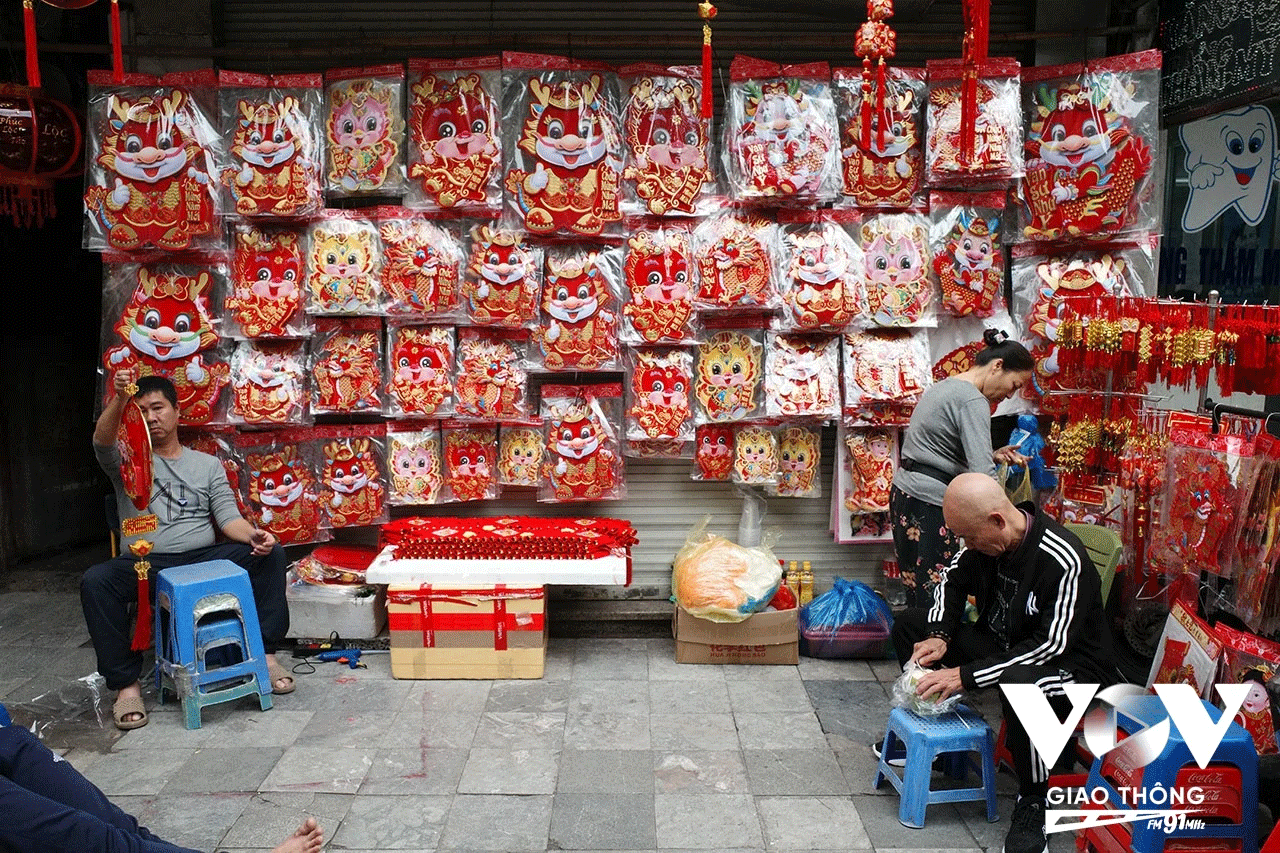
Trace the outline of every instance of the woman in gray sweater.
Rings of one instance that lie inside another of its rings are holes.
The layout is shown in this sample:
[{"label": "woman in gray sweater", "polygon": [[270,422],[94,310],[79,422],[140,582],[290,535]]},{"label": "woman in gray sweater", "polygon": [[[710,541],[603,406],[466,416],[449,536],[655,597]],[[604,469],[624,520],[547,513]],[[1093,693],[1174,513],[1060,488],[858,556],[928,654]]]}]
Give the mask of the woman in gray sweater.
[{"label": "woman in gray sweater", "polygon": [[991,436],[991,407],[1018,392],[1031,378],[1035,362],[1028,351],[1004,332],[989,329],[984,332],[985,347],[977,355],[973,367],[932,386],[920,397],[902,441],[900,466],[893,480],[890,504],[895,549],[909,607],[928,607],[942,571],[960,549],[957,538],[946,528],[942,512],[943,495],[949,482],[958,474],[970,471],[996,476],[996,463],[1025,464],[1026,459],[1011,446],[993,452]]}]

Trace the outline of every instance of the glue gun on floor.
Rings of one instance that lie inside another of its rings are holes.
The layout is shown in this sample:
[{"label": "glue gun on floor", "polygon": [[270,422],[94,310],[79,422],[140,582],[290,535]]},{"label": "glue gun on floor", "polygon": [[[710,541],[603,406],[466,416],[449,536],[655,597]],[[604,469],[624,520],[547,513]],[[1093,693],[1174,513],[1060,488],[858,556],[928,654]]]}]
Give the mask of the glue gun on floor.
[{"label": "glue gun on floor", "polygon": [[335,662],[346,663],[349,668],[353,669],[364,666],[360,661],[362,650],[357,648],[350,649],[333,649],[322,651],[316,656],[319,661],[328,662]]}]

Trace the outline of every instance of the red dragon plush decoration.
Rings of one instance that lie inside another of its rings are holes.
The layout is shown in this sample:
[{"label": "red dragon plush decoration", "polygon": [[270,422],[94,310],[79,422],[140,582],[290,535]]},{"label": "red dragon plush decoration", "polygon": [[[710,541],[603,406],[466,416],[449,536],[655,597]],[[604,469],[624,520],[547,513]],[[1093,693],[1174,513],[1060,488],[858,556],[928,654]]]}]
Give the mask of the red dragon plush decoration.
[{"label": "red dragon plush decoration", "polygon": [[170,378],[177,390],[180,422],[187,425],[206,425],[215,418],[219,395],[228,382],[229,365],[208,352],[219,340],[208,308],[213,279],[208,271],[174,267],[125,266],[121,271],[127,275],[136,269],[136,285],[115,326],[115,331],[123,343],[104,353],[103,362],[109,376],[125,367],[136,367],[141,375],[156,375]]}]

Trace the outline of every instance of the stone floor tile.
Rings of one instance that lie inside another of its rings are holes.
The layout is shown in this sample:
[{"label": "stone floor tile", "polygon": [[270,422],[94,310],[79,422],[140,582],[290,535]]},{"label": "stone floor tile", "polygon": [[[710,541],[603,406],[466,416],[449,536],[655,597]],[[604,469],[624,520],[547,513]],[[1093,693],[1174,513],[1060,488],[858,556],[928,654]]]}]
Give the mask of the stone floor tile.
[{"label": "stone floor tile", "polygon": [[876,677],[880,682],[887,683],[891,683],[897,679],[902,673],[902,667],[898,664],[896,660],[884,660],[871,663],[871,667]]},{"label": "stone floor tile", "polygon": [[[240,817],[253,795],[247,793],[237,794],[220,792],[211,794],[195,794],[113,797],[112,802],[133,816],[152,833],[173,845],[199,850],[214,850]],[[275,843],[282,841],[286,835],[282,834]]]},{"label": "stone floor tile", "polygon": [[728,713],[732,711],[726,686],[719,681],[706,682],[685,680],[655,680],[651,678],[648,683],[649,703],[654,712],[659,714],[678,713]]},{"label": "stone floor tile", "polygon": [[379,749],[374,752],[371,767],[360,787],[358,794],[369,796],[430,795],[451,795],[455,793],[471,750],[452,748],[436,748],[430,749],[409,748],[405,749]]},{"label": "stone floor tile", "polygon": [[493,749],[473,748],[467,761],[457,791],[462,794],[550,794],[555,792],[559,769],[559,752],[555,750],[514,748],[508,749]]},{"label": "stone floor tile", "polygon": [[650,648],[648,661],[649,677],[651,681],[663,680],[670,681],[696,681],[700,683],[710,683],[724,680],[723,667],[718,665],[677,663],[674,659],[674,649],[663,650]]},{"label": "stone floor tile", "polygon": [[117,742],[115,748],[122,751],[127,750],[162,748],[199,748],[218,738],[217,733],[219,726],[202,720],[201,728],[186,729],[183,713],[153,706],[148,709],[148,724],[140,728],[124,732]]},{"label": "stone floor tile", "polygon": [[662,849],[670,848],[706,850],[721,850],[731,848],[762,848],[764,844],[759,820],[753,799],[750,795],[727,794],[681,794],[655,794],[655,803],[657,830],[657,846]]},{"label": "stone floor tile", "polygon": [[404,706],[412,688],[411,682],[385,679],[361,670],[349,670],[342,666],[341,675],[332,675],[327,678],[319,678],[320,673],[300,678],[296,693],[284,698],[295,698],[295,705],[317,711],[373,711],[396,712]]},{"label": "stone floor tile", "polygon": [[261,791],[336,793],[354,794],[359,788],[372,764],[371,753],[361,749],[336,749],[326,746],[301,746],[295,745],[285,750],[279,762],[260,786]]},{"label": "stone floor tile", "polygon": [[409,708],[397,714],[377,745],[387,748],[470,748],[474,743],[481,716],[480,711],[450,713],[443,711],[423,711]]},{"label": "stone floor tile", "polygon": [[82,771],[86,778],[99,787],[108,797],[123,794],[158,794],[195,752],[195,749],[167,748],[157,747],[152,749],[117,753],[90,765]]},{"label": "stone floor tile", "polygon": [[440,841],[443,826],[450,809],[452,798],[448,796],[398,796],[394,797],[357,795],[352,798],[349,810],[333,835],[330,847],[336,849],[351,848],[375,850],[434,849]]},{"label": "stone floor tile", "polygon": [[547,841],[548,848],[561,850],[650,848],[656,845],[656,837],[653,794],[628,793],[558,793],[554,798],[550,831]]},{"label": "stone floor tile", "polygon": [[160,791],[165,796],[185,794],[228,792],[255,793],[284,753],[284,747],[255,747],[242,749],[198,749]]},{"label": "stone floor tile", "polygon": [[824,750],[828,748],[826,737],[814,711],[801,711],[758,713],[740,712],[734,714],[740,742],[744,749],[790,749],[807,748]]},{"label": "stone floor tile", "polygon": [[741,664],[725,664],[720,666],[726,682],[745,681],[756,682],[760,681],[789,682],[799,685],[802,681],[797,665],[763,665]]},{"label": "stone floor tile", "polygon": [[771,851],[822,850],[870,850],[872,845],[855,806],[847,797],[781,797],[756,797],[756,804],[764,830],[766,848]]},{"label": "stone floor tile", "polygon": [[845,749],[836,750],[834,754],[844,773],[850,791],[855,794],[879,795],[886,796],[890,795],[897,796],[891,784],[887,781],[877,788],[873,784],[878,762],[868,746],[858,745]]},{"label": "stone floor tile", "polygon": [[573,648],[561,648],[561,641],[552,639],[545,657],[542,681],[547,682],[559,682],[571,680],[573,673]]},{"label": "stone floor tile", "polygon": [[662,710],[658,705],[650,706],[650,683],[646,680],[585,680],[575,677],[569,689],[567,710],[570,716],[591,713],[610,713],[648,715],[652,707]]},{"label": "stone floor tile", "polygon": [[567,718],[564,729],[564,741],[577,749],[602,749],[647,750],[652,747],[650,716],[609,712],[577,714]]},{"label": "stone floor tile", "polygon": [[847,680],[862,681],[875,680],[875,674],[871,667],[871,662],[864,660],[854,660],[811,658],[801,656],[798,666],[799,675],[807,682],[811,680]]},{"label": "stone floor tile", "polygon": [[728,713],[710,714],[669,714],[657,713],[649,718],[653,748],[667,750],[735,750],[741,747],[734,716]]},{"label": "stone floor tile", "polygon": [[410,712],[416,709],[428,712],[454,712],[473,711],[478,714],[486,709],[488,698],[494,682],[483,680],[420,680],[413,681],[404,705],[401,711]]},{"label": "stone floor tile", "polygon": [[326,840],[331,841],[336,830],[348,811],[352,799],[351,795],[299,792],[272,792],[251,797],[238,818],[222,841],[222,847],[271,850],[298,827],[307,816],[316,818],[325,834]]},{"label": "stone floor tile", "polygon": [[[258,746],[288,747],[298,741],[303,731],[312,720],[314,712],[307,710],[285,710],[273,707],[268,713],[238,713],[219,720],[204,723],[201,730],[206,731],[210,738],[201,745],[208,748],[240,748]],[[150,728],[155,722],[154,717],[152,724],[130,734],[140,734]]]},{"label": "stone floor tile", "polygon": [[381,710],[355,710],[337,709],[315,711],[306,727],[297,735],[295,742],[300,745],[366,749],[377,746],[396,719],[396,712]]},{"label": "stone floor tile", "polygon": [[549,796],[460,795],[454,798],[438,848],[441,851],[501,851],[505,853],[538,853],[547,850],[553,798]]},{"label": "stone floor tile", "polygon": [[692,750],[684,751],[672,751],[654,750],[652,754],[652,782],[657,794],[703,794],[708,793],[731,794],[742,794],[751,793],[742,754],[739,750],[709,751]]},{"label": "stone floor tile", "polygon": [[651,754],[643,750],[599,750],[565,749],[560,754],[559,778],[556,787],[557,793],[650,794],[654,792],[653,760]]},{"label": "stone floor tile", "polygon": [[986,845],[976,842],[956,809],[981,809],[985,815],[985,805],[981,803],[937,804],[928,806],[924,828],[906,828],[899,820],[900,799],[896,795],[890,797],[855,795],[852,800],[874,847],[967,848]]},{"label": "stone floor tile", "polygon": [[648,651],[643,641],[609,641],[605,640],[586,647],[581,646],[575,651],[572,677],[574,681],[593,680],[648,680]]},{"label": "stone floor tile", "polygon": [[797,678],[791,680],[778,679],[750,680],[737,680],[727,679],[727,686],[732,707],[735,712],[761,712],[806,711],[812,710],[813,706],[809,699],[802,682]]},{"label": "stone floor tile", "polygon": [[570,682],[564,681],[553,682],[541,681],[510,680],[496,682],[491,686],[484,710],[490,712],[565,712],[568,707],[568,699],[570,691]]},{"label": "stone floor tile", "polygon": [[757,795],[836,795],[848,793],[849,788],[842,771],[833,754],[827,749],[800,749],[756,750],[744,749],[743,754],[752,792]]},{"label": "stone floor tile", "polygon": [[518,712],[487,712],[481,715],[472,746],[476,748],[517,748],[559,749],[563,746],[566,714],[562,712],[542,713]]}]

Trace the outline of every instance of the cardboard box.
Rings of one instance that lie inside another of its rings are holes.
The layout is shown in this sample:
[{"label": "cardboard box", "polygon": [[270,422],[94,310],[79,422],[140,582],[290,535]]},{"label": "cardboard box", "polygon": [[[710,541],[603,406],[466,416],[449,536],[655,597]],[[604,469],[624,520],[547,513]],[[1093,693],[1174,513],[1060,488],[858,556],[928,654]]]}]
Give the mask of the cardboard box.
[{"label": "cardboard box", "polygon": [[673,635],[676,641],[675,659],[678,663],[717,664],[770,664],[775,665],[798,664],[798,609],[759,612],[738,623],[719,623],[693,616],[677,604],[673,617]]},{"label": "cardboard box", "polygon": [[535,679],[543,676],[547,638],[544,587],[511,588],[501,584],[474,584],[465,589],[427,585],[415,586],[391,585],[387,591],[392,676],[404,679]]},{"label": "cardboard box", "polygon": [[286,593],[290,616],[290,625],[287,637],[297,639],[327,639],[335,632],[343,639],[372,639],[377,637],[387,622],[386,591],[384,587],[367,585],[316,585],[300,582],[291,574]]}]

